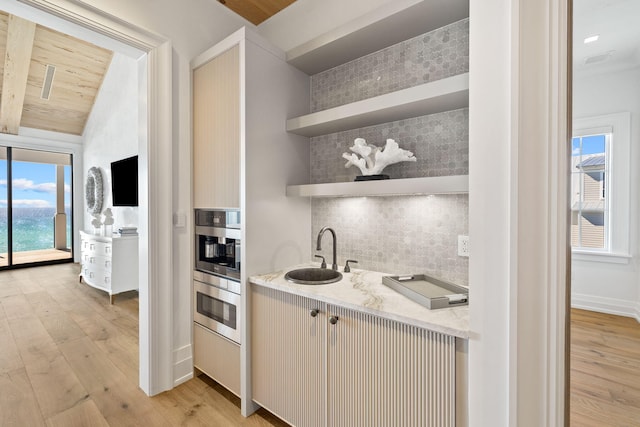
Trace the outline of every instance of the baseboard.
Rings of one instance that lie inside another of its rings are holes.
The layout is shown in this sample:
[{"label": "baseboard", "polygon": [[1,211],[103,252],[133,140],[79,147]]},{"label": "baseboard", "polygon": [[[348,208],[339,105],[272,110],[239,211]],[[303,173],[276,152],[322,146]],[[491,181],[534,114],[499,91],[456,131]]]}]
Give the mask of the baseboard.
[{"label": "baseboard", "polygon": [[193,362],[192,349],[191,345],[187,345],[174,350],[173,387],[175,387],[193,378]]},{"label": "baseboard", "polygon": [[630,301],[605,297],[573,293],[571,299],[571,304],[572,308],[582,309],[604,313],[634,318],[640,322],[640,303],[634,301]]}]

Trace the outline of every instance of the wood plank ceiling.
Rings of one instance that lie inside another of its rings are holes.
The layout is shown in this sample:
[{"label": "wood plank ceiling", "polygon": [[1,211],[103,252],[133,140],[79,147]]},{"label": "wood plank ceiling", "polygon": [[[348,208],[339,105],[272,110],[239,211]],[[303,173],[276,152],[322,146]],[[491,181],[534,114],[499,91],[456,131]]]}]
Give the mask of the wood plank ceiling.
[{"label": "wood plank ceiling", "polygon": [[246,19],[255,25],[259,24],[296,1],[294,0],[218,0],[219,2]]},{"label": "wood plank ceiling", "polygon": [[82,135],[86,123],[107,70],[110,64],[113,52],[12,15],[0,12],[0,106],[0,133],[18,134],[19,126],[76,135]]}]

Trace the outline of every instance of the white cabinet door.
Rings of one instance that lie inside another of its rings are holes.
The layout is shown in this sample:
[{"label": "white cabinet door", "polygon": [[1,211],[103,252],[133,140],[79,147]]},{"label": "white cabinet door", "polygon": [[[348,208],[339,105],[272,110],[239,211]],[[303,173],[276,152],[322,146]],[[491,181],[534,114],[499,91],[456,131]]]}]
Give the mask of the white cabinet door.
[{"label": "white cabinet door", "polygon": [[239,48],[237,45],[193,70],[193,182],[194,208],[240,208],[240,87]]},{"label": "white cabinet door", "polygon": [[436,427],[455,426],[455,338],[408,325],[340,307],[328,305],[327,354],[327,426],[431,426]]},{"label": "white cabinet door", "polygon": [[324,363],[326,347],[326,316],[325,305],[310,299],[257,286],[252,286],[251,339],[252,348],[251,353],[253,400],[292,425],[309,427],[326,425],[325,414],[325,374]]}]

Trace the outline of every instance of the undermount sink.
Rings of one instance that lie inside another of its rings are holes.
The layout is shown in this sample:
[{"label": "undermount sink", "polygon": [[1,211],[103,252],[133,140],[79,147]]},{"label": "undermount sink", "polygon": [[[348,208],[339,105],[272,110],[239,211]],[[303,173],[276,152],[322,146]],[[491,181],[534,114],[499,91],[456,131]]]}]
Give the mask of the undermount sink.
[{"label": "undermount sink", "polygon": [[302,268],[287,272],[285,275],[286,280],[297,284],[314,285],[320,285],[334,283],[342,279],[342,274],[335,270],[324,268]]}]

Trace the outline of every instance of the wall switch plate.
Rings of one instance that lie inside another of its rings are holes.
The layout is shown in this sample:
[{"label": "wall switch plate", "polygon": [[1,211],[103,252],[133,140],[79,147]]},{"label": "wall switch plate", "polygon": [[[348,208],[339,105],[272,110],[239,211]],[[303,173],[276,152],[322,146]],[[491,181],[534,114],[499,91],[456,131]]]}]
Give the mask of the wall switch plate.
[{"label": "wall switch plate", "polygon": [[183,212],[178,212],[173,214],[173,222],[175,227],[178,228],[182,228],[186,226],[186,214]]},{"label": "wall switch plate", "polygon": [[465,257],[469,257],[469,236],[459,235],[458,238],[458,256]]}]

